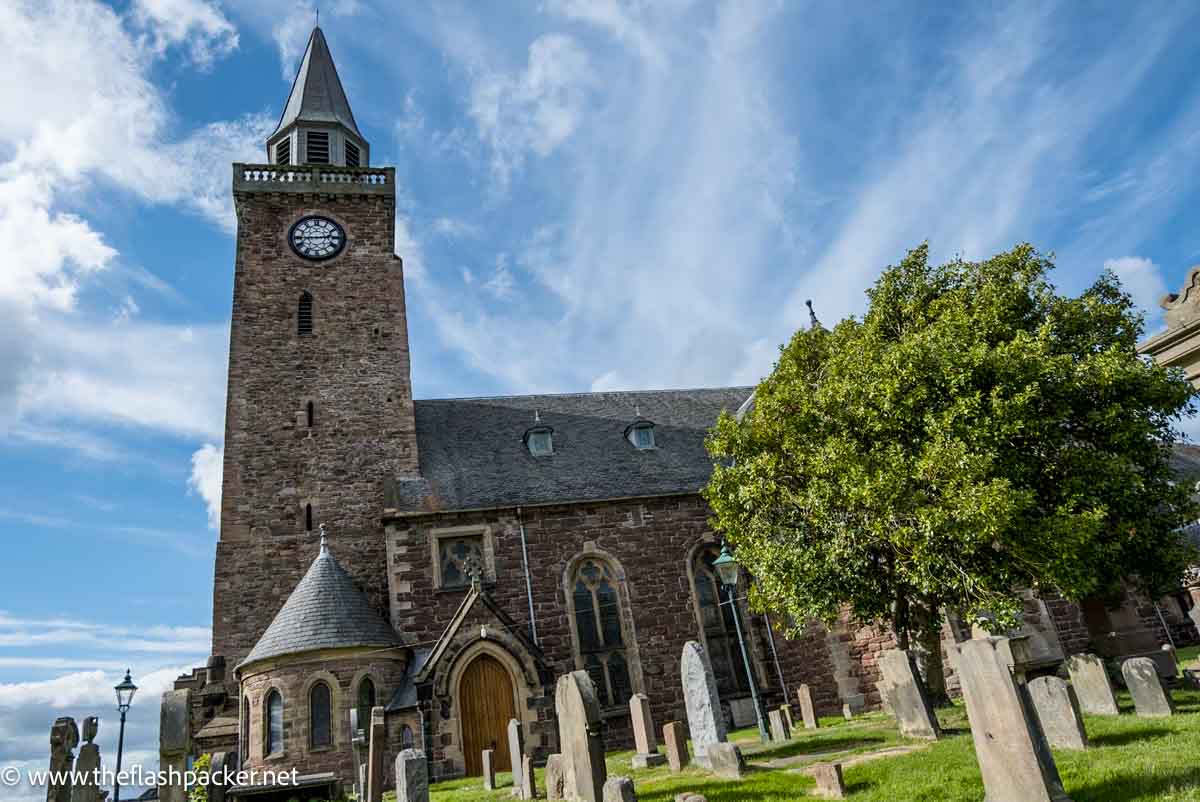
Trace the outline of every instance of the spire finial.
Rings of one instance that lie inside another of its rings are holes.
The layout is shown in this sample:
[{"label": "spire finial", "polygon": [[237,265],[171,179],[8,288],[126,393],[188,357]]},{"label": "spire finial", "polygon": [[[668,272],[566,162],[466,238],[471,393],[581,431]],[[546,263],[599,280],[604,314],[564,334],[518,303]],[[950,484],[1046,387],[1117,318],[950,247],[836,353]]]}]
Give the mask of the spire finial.
[{"label": "spire finial", "polygon": [[319,27],[319,6],[315,6],[315,27]]},{"label": "spire finial", "polygon": [[326,530],[325,524],[323,523],[319,525],[320,537],[320,555],[324,555],[328,554],[328,548]]},{"label": "spire finial", "polygon": [[810,326],[813,328],[817,328],[821,325],[815,314],[813,307],[813,303],[811,299],[807,299],[805,303],[808,309],[810,318]]},{"label": "spire finial", "polygon": [[540,411],[537,409],[535,409],[535,413],[534,420],[535,423],[540,423]]}]

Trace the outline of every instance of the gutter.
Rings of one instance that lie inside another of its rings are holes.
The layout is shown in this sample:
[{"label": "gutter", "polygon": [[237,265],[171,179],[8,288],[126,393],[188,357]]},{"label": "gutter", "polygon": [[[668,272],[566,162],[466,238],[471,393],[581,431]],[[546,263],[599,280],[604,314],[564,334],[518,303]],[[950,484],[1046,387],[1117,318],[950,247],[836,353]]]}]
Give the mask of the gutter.
[{"label": "gutter", "polygon": [[515,508],[518,521],[521,541],[522,555],[522,563],[526,587],[529,612],[529,623],[531,636],[535,646],[540,646],[538,639],[535,614],[535,609],[532,588],[527,545],[526,533],[520,506]]}]

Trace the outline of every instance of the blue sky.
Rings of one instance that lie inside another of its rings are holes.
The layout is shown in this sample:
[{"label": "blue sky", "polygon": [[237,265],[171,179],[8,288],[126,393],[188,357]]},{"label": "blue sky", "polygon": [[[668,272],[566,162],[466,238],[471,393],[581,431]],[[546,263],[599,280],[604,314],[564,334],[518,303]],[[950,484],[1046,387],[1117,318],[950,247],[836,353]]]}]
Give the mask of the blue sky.
[{"label": "blue sky", "polygon": [[[1059,285],[1074,293],[1111,265],[1157,327],[1157,302],[1200,258],[1200,231],[1194,226],[1200,162],[1198,7],[1187,4],[726,3],[547,0],[527,4],[323,2],[320,19],[374,162],[398,168],[398,253],[405,259],[416,397],[749,383],[769,372],[778,345],[807,320],[806,297],[826,322],[863,310],[864,291],[881,269],[927,238],[938,257],[983,257],[1023,240],[1057,254]],[[0,763],[42,759],[50,712],[110,713],[110,688],[128,663],[147,691],[136,714],[135,759],[151,759],[155,698],[180,668],[201,664],[207,653],[233,258],[230,161],[261,161],[315,15],[311,2],[138,0],[120,3],[0,0],[0,52],[6,53],[6,79],[0,85],[0,315],[0,516],[5,554],[0,600]]]}]

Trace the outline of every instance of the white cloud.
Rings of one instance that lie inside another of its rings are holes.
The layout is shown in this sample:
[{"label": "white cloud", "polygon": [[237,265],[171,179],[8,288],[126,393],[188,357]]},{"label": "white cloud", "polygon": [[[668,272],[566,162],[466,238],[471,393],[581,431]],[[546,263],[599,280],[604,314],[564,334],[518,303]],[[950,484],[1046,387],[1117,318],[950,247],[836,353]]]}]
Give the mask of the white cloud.
[{"label": "white cloud", "polygon": [[191,473],[188,484],[190,489],[199,494],[206,504],[209,528],[215,530],[219,530],[222,485],[223,447],[207,443],[193,454],[191,460]]},{"label": "white cloud", "polygon": [[1162,314],[1158,304],[1169,291],[1159,268],[1150,259],[1133,256],[1127,256],[1114,259],[1109,259],[1104,262],[1104,268],[1116,274],[1125,290],[1129,294],[1140,311],[1146,314],[1148,320],[1157,318]]},{"label": "white cloud", "polygon": [[132,10],[135,21],[146,29],[151,38],[153,50],[159,55],[163,55],[168,47],[182,44],[186,45],[192,61],[201,68],[210,66],[214,61],[231,53],[238,46],[238,35],[235,28],[216,5],[201,0],[135,0]]}]

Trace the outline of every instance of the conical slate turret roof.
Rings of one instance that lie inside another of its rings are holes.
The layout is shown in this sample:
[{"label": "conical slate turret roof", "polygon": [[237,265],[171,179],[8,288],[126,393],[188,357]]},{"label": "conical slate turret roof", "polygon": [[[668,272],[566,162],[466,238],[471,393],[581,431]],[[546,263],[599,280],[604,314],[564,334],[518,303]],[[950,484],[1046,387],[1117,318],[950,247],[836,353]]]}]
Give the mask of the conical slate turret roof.
[{"label": "conical slate turret roof", "polygon": [[240,665],[280,656],[322,649],[370,646],[385,647],[399,647],[403,643],[391,626],[370,605],[366,597],[332,555],[322,538],[320,553],[250,653]]},{"label": "conical slate turret roof", "polygon": [[302,61],[276,132],[298,122],[313,122],[340,123],[356,135],[361,137],[322,30],[316,26],[310,37]]}]

